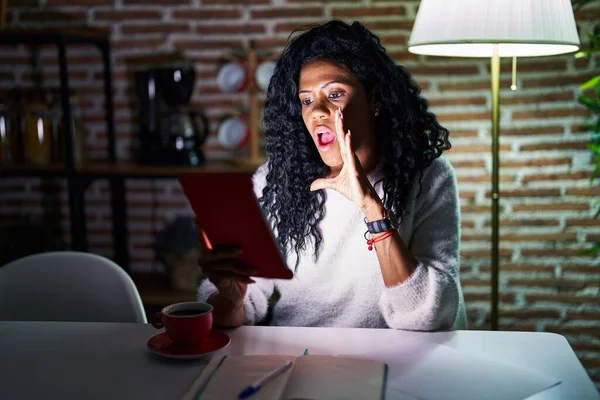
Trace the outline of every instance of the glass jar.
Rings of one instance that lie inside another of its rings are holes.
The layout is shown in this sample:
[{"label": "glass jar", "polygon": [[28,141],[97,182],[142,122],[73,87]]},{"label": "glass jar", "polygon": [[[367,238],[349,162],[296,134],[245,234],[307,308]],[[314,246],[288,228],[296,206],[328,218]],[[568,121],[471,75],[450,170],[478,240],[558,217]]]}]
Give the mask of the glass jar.
[{"label": "glass jar", "polygon": [[24,124],[23,139],[24,159],[26,163],[41,166],[45,166],[51,164],[53,160],[53,125],[55,126],[56,117],[46,99],[45,93],[41,91],[34,91],[29,94],[25,100],[23,115],[23,126]]},{"label": "glass jar", "polygon": [[13,146],[14,148],[12,125],[13,117],[12,113],[5,103],[0,99],[0,166],[6,166],[14,164]]}]

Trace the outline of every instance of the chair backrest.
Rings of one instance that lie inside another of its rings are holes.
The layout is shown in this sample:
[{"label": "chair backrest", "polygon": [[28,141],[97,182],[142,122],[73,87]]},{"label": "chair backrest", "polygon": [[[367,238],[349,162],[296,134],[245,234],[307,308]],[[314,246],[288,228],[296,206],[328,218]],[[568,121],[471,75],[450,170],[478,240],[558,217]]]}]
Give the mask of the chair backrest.
[{"label": "chair backrest", "polygon": [[0,320],[41,321],[136,322],[143,323],[147,322],[140,296],[134,283],[121,267],[110,260],[101,256],[89,253],[65,251],[43,253],[25,257],[14,261],[0,268]]}]

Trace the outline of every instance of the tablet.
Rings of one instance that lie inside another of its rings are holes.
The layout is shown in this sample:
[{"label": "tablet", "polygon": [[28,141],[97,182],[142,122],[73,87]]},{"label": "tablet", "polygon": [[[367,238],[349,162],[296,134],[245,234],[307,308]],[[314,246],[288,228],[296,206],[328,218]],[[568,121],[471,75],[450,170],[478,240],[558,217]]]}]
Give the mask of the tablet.
[{"label": "tablet", "polygon": [[234,245],[241,246],[242,252],[238,259],[253,266],[258,271],[253,276],[277,279],[290,279],[294,276],[292,272],[287,266],[283,254],[278,245],[254,193],[251,173],[235,173],[225,172],[201,173],[187,172],[179,175],[179,181],[188,200],[196,216],[202,241],[210,248],[221,245]]}]

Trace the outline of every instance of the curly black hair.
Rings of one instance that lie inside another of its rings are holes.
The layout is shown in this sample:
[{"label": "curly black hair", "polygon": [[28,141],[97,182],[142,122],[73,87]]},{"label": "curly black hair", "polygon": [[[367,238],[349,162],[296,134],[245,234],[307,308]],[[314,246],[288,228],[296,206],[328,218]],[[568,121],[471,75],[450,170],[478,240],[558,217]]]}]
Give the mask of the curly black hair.
[{"label": "curly black hair", "polygon": [[379,38],[358,22],[350,24],[336,20],[313,26],[292,40],[286,47],[277,63],[267,91],[263,120],[268,166],[265,186],[259,201],[277,236],[278,245],[288,254],[293,250],[297,256],[296,265],[311,236],[314,242],[314,258],[317,259],[323,237],[318,224],[324,218],[325,190],[312,192],[308,189],[314,180],[328,175],[330,169],[322,160],[302,119],[301,104],[298,98],[300,70],[306,63],[318,60],[329,61],[346,68],[361,82],[366,93],[374,93],[381,106],[375,129],[380,144],[384,194],[383,205],[401,219],[414,178],[419,174],[419,184],[424,169],[445,150],[449,149],[448,130],[439,125],[434,114],[428,110],[428,104],[420,94],[421,90],[405,68],[394,63],[381,44]]}]

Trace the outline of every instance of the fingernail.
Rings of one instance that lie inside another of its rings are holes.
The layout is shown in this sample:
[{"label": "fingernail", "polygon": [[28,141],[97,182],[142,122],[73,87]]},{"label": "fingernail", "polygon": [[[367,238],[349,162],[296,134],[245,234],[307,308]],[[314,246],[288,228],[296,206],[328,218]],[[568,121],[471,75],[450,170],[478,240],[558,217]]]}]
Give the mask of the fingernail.
[{"label": "fingernail", "polygon": [[351,132],[349,129],[347,133],[350,137],[351,136]]}]

